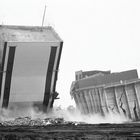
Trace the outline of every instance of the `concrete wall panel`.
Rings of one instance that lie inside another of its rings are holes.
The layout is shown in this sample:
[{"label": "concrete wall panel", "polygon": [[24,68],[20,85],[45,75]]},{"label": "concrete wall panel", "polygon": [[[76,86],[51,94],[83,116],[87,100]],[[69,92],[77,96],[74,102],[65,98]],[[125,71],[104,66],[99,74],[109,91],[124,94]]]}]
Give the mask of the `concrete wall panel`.
[{"label": "concrete wall panel", "polygon": [[138,111],[137,106],[138,108],[137,100],[135,92],[134,85],[132,84],[128,84],[130,85],[126,85],[125,88],[128,99],[128,102],[129,106],[132,119],[138,119],[138,116],[137,109]]},{"label": "concrete wall panel", "polygon": [[118,104],[120,112],[120,113],[125,115],[129,117],[130,118],[131,118],[130,109],[129,107],[127,98],[124,86],[119,86],[115,88],[116,93],[116,97]]},{"label": "concrete wall panel", "polygon": [[106,90],[107,101],[108,103],[108,107],[111,112],[117,113],[118,111],[118,107],[115,96],[115,92],[114,87],[110,87],[112,88],[108,88],[104,89]]}]

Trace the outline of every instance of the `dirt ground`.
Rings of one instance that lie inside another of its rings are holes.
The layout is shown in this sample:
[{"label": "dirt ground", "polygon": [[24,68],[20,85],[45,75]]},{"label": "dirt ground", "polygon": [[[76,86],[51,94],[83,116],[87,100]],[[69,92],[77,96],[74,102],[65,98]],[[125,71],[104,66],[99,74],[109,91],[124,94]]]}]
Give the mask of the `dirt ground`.
[{"label": "dirt ground", "polygon": [[1,126],[0,129],[0,140],[140,140],[140,124],[138,123],[129,123],[125,124],[79,124],[61,124],[42,126]]}]

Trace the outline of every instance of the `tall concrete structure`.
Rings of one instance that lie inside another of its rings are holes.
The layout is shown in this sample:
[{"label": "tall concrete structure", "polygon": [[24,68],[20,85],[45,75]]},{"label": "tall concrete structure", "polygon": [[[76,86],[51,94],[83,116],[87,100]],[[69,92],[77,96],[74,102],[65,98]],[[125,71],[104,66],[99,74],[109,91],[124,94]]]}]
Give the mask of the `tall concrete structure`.
[{"label": "tall concrete structure", "polygon": [[12,26],[0,25],[0,62],[1,66],[0,75],[0,108],[12,108],[15,106],[19,107],[22,106],[28,106],[29,104],[38,106],[42,107],[43,106],[46,110],[52,107],[54,101],[57,97],[58,94],[55,89],[57,80],[59,67],[60,59],[63,43],[61,39],[52,27],[41,27],[19,26]]}]

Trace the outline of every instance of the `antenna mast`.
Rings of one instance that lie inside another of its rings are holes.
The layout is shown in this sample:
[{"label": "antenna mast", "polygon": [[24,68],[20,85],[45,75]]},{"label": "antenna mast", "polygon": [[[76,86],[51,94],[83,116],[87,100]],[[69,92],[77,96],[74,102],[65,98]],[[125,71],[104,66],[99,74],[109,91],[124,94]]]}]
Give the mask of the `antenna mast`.
[{"label": "antenna mast", "polygon": [[43,16],[42,23],[42,28],[44,24],[44,22],[46,11],[46,4],[45,7]]}]

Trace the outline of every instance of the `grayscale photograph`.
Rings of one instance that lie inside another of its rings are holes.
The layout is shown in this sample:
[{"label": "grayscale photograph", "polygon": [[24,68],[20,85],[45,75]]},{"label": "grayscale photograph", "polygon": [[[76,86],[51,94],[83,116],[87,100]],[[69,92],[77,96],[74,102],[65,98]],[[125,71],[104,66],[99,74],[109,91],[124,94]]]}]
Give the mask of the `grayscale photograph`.
[{"label": "grayscale photograph", "polygon": [[140,0],[60,0],[0,0],[0,140],[140,140],[140,54]]}]

